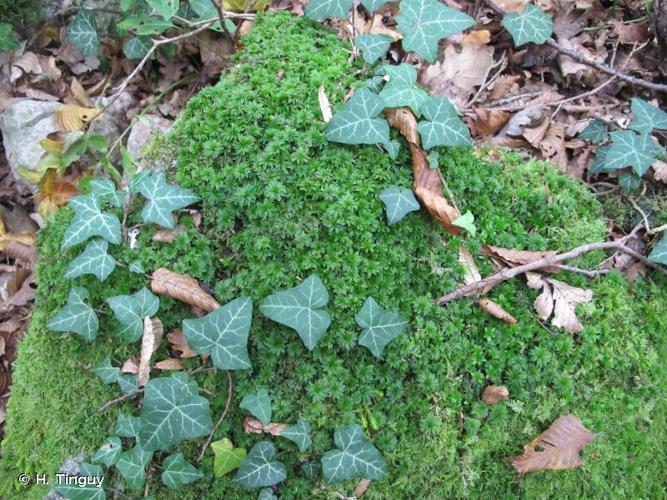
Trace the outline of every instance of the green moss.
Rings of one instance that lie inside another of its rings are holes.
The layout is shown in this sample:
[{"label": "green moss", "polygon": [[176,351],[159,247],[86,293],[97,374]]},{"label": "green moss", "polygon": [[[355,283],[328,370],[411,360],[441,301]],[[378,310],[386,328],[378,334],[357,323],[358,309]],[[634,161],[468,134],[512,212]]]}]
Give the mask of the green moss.
[{"label": "green moss", "polygon": [[41,20],[43,15],[42,10],[45,2],[42,0],[21,0],[17,1],[7,0],[0,0],[0,20],[13,25],[18,31],[23,31],[34,25],[37,22]]},{"label": "green moss", "polygon": [[[287,464],[290,478],[279,487],[281,498],[329,498],[333,489],[306,479],[302,467],[332,447],[333,429],[346,423],[361,422],[390,464],[389,478],[372,484],[368,498],[549,497],[665,496],[661,472],[667,468],[667,460],[654,446],[667,440],[665,390],[665,280],[627,285],[621,276],[611,275],[588,282],[580,276],[564,275],[570,284],[593,287],[595,300],[578,311],[586,330],[576,337],[543,328],[531,308],[536,295],[519,280],[496,287],[490,295],[519,320],[513,327],[484,314],[468,299],[438,309],[431,300],[457,286],[462,276],[456,255],[462,242],[475,250],[483,244],[529,249],[564,249],[605,236],[598,204],[580,183],[560,175],[544,162],[524,162],[510,153],[493,162],[466,150],[440,150],[443,173],[460,209],[473,211],[479,231],[475,239],[448,236],[424,211],[411,214],[395,226],[387,226],[378,193],[388,185],[411,186],[411,171],[406,148],[395,162],[375,147],[345,147],[325,142],[316,89],[323,84],[334,106],[338,107],[355,74],[344,45],[318,25],[281,14],[258,17],[253,32],[244,39],[243,62],[213,88],[205,89],[189,102],[170,139],[178,152],[174,174],[179,183],[201,195],[204,219],[200,234],[192,228],[175,245],[158,247],[143,234],[141,256],[147,272],[161,265],[188,272],[213,285],[221,303],[247,293],[255,302],[316,272],[330,291],[333,324],[313,352],[307,352],[295,333],[255,313],[249,342],[254,369],[235,373],[232,408],[216,435],[248,448],[261,438],[242,433],[243,412],[237,408],[243,395],[264,386],[272,393],[274,422],[311,421],[314,447],[300,455],[291,443],[276,437],[279,458]],[[29,335],[21,346],[0,464],[0,494],[18,496],[17,472],[54,472],[66,457],[94,450],[113,429],[116,408],[101,416],[94,409],[112,396],[85,368],[111,350],[117,363],[139,347],[118,345],[108,333],[91,346],[44,331],[44,322],[64,301],[69,284],[63,281],[58,242],[69,215],[65,212],[44,232],[40,246],[46,261],[41,265],[38,307]],[[585,466],[573,471],[535,473],[520,480],[506,461],[559,415],[572,412],[599,436],[584,450]],[[409,331],[391,343],[380,361],[355,343],[359,332],[353,318],[367,296],[411,319]],[[201,465],[205,478],[175,494],[160,488],[157,470],[150,470],[149,491],[160,498],[253,498],[257,495],[234,486],[229,477],[214,480],[210,452]],[[103,287],[82,279],[98,297],[106,297],[138,288],[146,279],[117,270]],[[210,392],[214,414],[220,414],[227,398],[224,374],[199,373],[196,380]],[[478,398],[487,383],[507,385],[513,398],[488,409]],[[163,299],[160,315],[170,328],[189,312],[172,301]],[[191,461],[196,458],[202,439],[178,447]],[[129,261],[135,254],[121,249],[118,260]],[[337,491],[352,491],[353,482],[334,486]],[[492,270],[488,260],[478,260],[483,273]],[[102,332],[114,329],[107,314]],[[127,412],[137,404],[124,403]]]}]

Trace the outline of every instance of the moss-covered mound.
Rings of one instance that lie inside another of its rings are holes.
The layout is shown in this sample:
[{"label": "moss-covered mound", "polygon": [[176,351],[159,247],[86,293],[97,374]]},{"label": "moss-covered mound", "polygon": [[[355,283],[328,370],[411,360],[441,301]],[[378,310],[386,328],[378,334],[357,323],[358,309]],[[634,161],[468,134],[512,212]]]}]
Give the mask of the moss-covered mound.
[{"label": "moss-covered mound", "polygon": [[[287,465],[289,478],[277,488],[281,498],[329,498],[333,489],[305,476],[304,467],[332,447],[333,429],[347,423],[360,423],[389,462],[389,477],[370,486],[368,498],[431,498],[664,496],[667,460],[659,445],[667,440],[664,355],[667,299],[663,280],[626,285],[623,277],[612,274],[589,283],[579,275],[561,276],[573,285],[592,286],[595,300],[578,311],[586,329],[576,338],[539,324],[531,306],[536,294],[519,280],[495,288],[491,296],[519,320],[513,327],[484,314],[468,298],[438,309],[431,300],[458,285],[462,274],[456,257],[463,242],[474,250],[486,243],[525,249],[564,249],[604,237],[598,205],[582,186],[541,162],[522,162],[513,154],[491,162],[470,151],[440,150],[443,172],[460,208],[475,213],[479,233],[474,240],[448,236],[424,211],[411,214],[397,225],[387,226],[378,193],[389,185],[411,186],[409,159],[405,151],[394,162],[376,147],[343,147],[325,142],[316,89],[323,84],[334,106],[339,106],[359,67],[349,64],[348,48],[322,27],[284,15],[260,16],[252,33],[246,37],[241,66],[191,100],[168,143],[176,153],[175,178],[201,195],[204,223],[198,231],[192,227],[169,246],[150,242],[152,229],[142,228],[140,251],[115,250],[119,262],[140,259],[147,272],[164,265],[211,284],[220,303],[248,293],[255,302],[316,272],[330,292],[331,327],[313,352],[308,352],[294,332],[255,313],[249,341],[253,370],[235,372],[232,408],[216,435],[248,448],[262,437],[242,433],[243,412],[237,407],[243,395],[264,386],[272,393],[274,422],[311,421],[314,447],[300,455],[289,441],[275,437],[279,458]],[[17,473],[55,472],[65,459],[81,452],[89,456],[113,430],[118,411],[136,412],[136,402],[126,402],[98,415],[94,409],[119,394],[95,378],[88,368],[110,352],[116,366],[140,347],[123,345],[113,334],[115,324],[110,314],[102,314],[101,338],[91,345],[45,331],[45,322],[65,300],[70,283],[63,279],[63,262],[76,254],[58,255],[59,239],[72,214],[63,210],[42,234],[37,306],[28,337],[21,343],[0,464],[0,496],[40,496],[46,488],[18,486]],[[573,471],[541,472],[518,478],[506,461],[561,414],[576,413],[598,436],[584,451],[585,466]],[[408,332],[389,344],[381,361],[356,342],[360,332],[353,318],[368,296],[411,319]],[[176,494],[161,488],[158,469],[149,469],[148,492],[159,498],[255,498],[256,493],[241,489],[228,478],[213,479],[211,452],[200,466],[207,476]],[[106,310],[102,298],[139,289],[147,279],[119,268],[104,285],[92,279],[78,280],[90,288],[98,309]],[[195,378],[210,391],[214,415],[220,415],[227,396],[225,374],[198,373]],[[507,385],[513,398],[489,408],[478,397],[488,383]],[[168,330],[191,313],[173,300],[161,298],[161,316]],[[193,462],[202,439],[178,447]],[[336,491],[352,492],[353,482],[335,485]],[[118,474],[109,470],[106,485],[116,484]],[[482,272],[490,272],[489,262],[479,259]]]}]

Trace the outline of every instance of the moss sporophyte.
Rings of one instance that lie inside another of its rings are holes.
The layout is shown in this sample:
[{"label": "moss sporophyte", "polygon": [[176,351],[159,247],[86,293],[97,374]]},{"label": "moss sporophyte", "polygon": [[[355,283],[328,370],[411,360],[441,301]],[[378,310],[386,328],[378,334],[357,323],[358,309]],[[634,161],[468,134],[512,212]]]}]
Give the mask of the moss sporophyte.
[{"label": "moss sporophyte", "polygon": [[[662,497],[667,458],[654,447],[667,439],[667,416],[664,357],[667,353],[665,279],[655,275],[631,285],[614,272],[590,281],[579,275],[562,274],[571,285],[591,287],[595,299],[577,312],[585,330],[577,337],[544,330],[531,308],[537,293],[518,280],[497,286],[490,296],[518,320],[513,326],[482,313],[468,298],[437,308],[431,301],[463,280],[457,252],[463,243],[476,255],[481,244],[529,250],[565,249],[602,239],[606,233],[599,206],[583,185],[542,162],[525,161],[510,153],[488,162],[483,150],[433,148],[440,153],[441,170],[463,214],[469,209],[475,216],[476,237],[449,236],[422,210],[406,213],[400,222],[388,225],[380,194],[388,187],[411,188],[412,180],[407,148],[403,146],[394,160],[374,146],[342,146],[327,142],[316,93],[321,84],[337,110],[348,87],[359,86],[346,44],[319,25],[283,14],[259,15],[236,65],[214,86],[194,96],[166,141],[153,146],[154,157],[172,168],[166,177],[199,197],[204,220],[199,229],[182,217],[186,230],[169,245],[153,242],[149,224],[140,231],[136,250],[110,243],[106,252],[119,263],[139,262],[146,273],[164,267],[212,285],[220,305],[247,296],[253,305],[247,351],[253,368],[234,371],[231,406],[214,439],[228,438],[235,448],[263,451],[268,463],[281,462],[287,477],[277,488],[281,498],[328,498],[334,487],[322,487],[321,457],[362,436],[385,459],[388,473],[365,493],[370,498],[486,498],[498,496],[596,498],[621,496]],[[105,309],[109,297],[131,296],[148,284],[145,276],[118,265],[104,282],[89,274],[65,280],[66,265],[85,249],[85,242],[61,252],[62,237],[76,214],[65,208],[39,235],[39,288],[29,333],[19,347],[0,461],[0,496],[41,498],[49,488],[41,484],[18,485],[17,474],[57,473],[68,458],[93,456],[109,435],[119,437],[126,471],[140,466],[145,458],[117,428],[143,412],[132,399],[99,414],[96,408],[120,395],[116,384],[105,385],[90,369],[109,358],[112,368],[138,353],[138,344],[121,341],[115,333],[126,327],[111,314],[99,314],[99,333],[93,343],[47,331],[46,325],[67,302],[71,287],[85,287],[91,297],[85,301],[94,311]],[[598,436],[584,450],[585,465],[572,471],[517,476],[506,461],[561,414],[574,413]],[[186,439],[161,456],[160,467],[178,469],[194,463],[203,477],[175,492],[163,485],[162,471],[150,465],[145,487],[156,498],[256,498],[257,493],[232,481],[233,474],[215,478],[213,452],[196,462],[203,439]],[[299,333],[262,313],[258,305],[268,297],[298,285],[315,274],[328,292],[327,304],[309,309],[326,311],[332,322],[310,351]],[[262,400],[261,389],[269,389],[272,422],[309,422],[312,443],[304,452],[284,438],[269,439],[243,431],[247,394]],[[357,344],[364,329],[355,319],[369,297],[380,307],[410,321],[408,327],[376,353]],[[215,419],[222,413],[228,395],[226,374],[202,371],[193,376]],[[168,333],[192,316],[187,305],[163,296],[159,298],[159,315]],[[512,397],[489,408],[479,397],[489,384],[507,386]],[[103,484],[136,495],[111,468]],[[186,370],[196,369],[202,362],[197,357],[181,360]],[[355,480],[335,484],[336,491],[354,491]],[[488,259],[476,259],[482,275],[492,271]],[[164,341],[155,359],[169,357]],[[69,388],[86,387],[85,398]],[[184,389],[183,398],[199,396]]]}]

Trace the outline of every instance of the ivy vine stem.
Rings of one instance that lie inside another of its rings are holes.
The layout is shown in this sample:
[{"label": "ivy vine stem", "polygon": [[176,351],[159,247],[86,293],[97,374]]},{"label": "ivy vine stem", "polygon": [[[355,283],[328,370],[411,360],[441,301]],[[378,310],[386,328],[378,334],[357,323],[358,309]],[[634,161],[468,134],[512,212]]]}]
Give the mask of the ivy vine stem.
[{"label": "ivy vine stem", "polygon": [[233,387],[233,381],[231,373],[228,369],[226,372],[228,379],[228,389],[227,398],[226,402],[225,407],[219,419],[211,431],[206,441],[203,446],[197,459],[197,462],[201,462],[208,447],[212,441],[215,433],[219,427],[223,422],[229,410],[231,403]]}]

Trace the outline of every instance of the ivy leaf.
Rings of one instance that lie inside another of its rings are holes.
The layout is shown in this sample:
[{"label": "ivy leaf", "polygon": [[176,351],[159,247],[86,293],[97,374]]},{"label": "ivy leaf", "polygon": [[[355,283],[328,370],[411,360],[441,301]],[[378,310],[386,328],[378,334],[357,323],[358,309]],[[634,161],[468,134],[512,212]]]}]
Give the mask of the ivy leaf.
[{"label": "ivy leaf", "polygon": [[250,488],[257,488],[271,486],[284,480],[287,476],[285,467],[281,462],[273,460],[275,455],[275,448],[269,441],[263,441],[256,444],[250,451],[246,458],[241,465],[234,478],[233,481],[243,486]]},{"label": "ivy leaf", "polygon": [[131,262],[128,267],[129,272],[138,274],[142,274],[145,272],[142,264],[140,260],[136,260],[132,262]]},{"label": "ivy leaf", "polygon": [[641,178],[637,174],[632,171],[623,171],[619,176],[619,181],[618,179],[619,186],[623,189],[625,193],[633,193],[640,187],[641,183]]},{"label": "ivy leaf", "polygon": [[154,223],[168,229],[173,229],[175,225],[172,211],[181,209],[198,201],[199,199],[192,191],[167,183],[164,172],[158,171],[142,178],[138,184],[137,189],[148,201],[142,211],[142,217],[145,223]]},{"label": "ivy leaf", "polygon": [[122,393],[125,395],[135,392],[139,388],[138,380],[138,376],[135,374],[123,374],[118,376],[117,382]]},{"label": "ivy leaf", "polygon": [[81,8],[77,13],[69,27],[68,26],[67,37],[70,42],[78,48],[83,56],[96,56],[99,54],[100,42],[94,12],[95,11]]},{"label": "ivy leaf", "polygon": [[144,58],[149,52],[153,44],[152,38],[145,36],[135,36],[128,39],[123,43],[123,52],[126,57],[131,60],[139,60]]},{"label": "ivy leaf", "polygon": [[185,460],[181,453],[177,453],[166,458],[163,463],[164,469],[161,476],[162,482],[170,489],[177,489],[187,484],[191,483],[199,479],[204,476],[199,470]]},{"label": "ivy leaf", "polygon": [[147,4],[155,10],[159,14],[166,19],[170,19],[172,17],[177,13],[179,6],[179,0],[146,0]]},{"label": "ivy leaf", "polygon": [[133,490],[138,490],[144,485],[145,477],[145,468],[152,458],[153,453],[143,449],[140,445],[136,445],[131,450],[121,453],[119,458],[115,466],[123,477],[128,487]]},{"label": "ivy leaf", "polygon": [[120,374],[120,368],[112,366],[110,356],[108,356],[105,358],[93,368],[93,373],[97,376],[106,384],[111,384],[116,382]]},{"label": "ivy leaf", "polygon": [[326,132],[326,137],[329,141],[347,144],[374,144],[378,143],[385,144],[389,142],[389,126],[386,120],[378,117],[384,108],[383,100],[367,88],[363,88],[356,91],[343,108],[334,115],[327,125]]},{"label": "ivy leaf", "polygon": [[143,320],[146,316],[151,317],[157,313],[160,305],[159,299],[145,287],[132,295],[125,295],[115,296],[107,299],[108,304],[114,312],[116,318],[123,326],[118,335],[127,342],[134,342],[140,339],[143,333]]},{"label": "ivy leaf", "polygon": [[112,256],[107,253],[108,247],[108,241],[97,238],[88,243],[83,252],[73,260],[69,264],[65,272],[64,277],[68,279],[72,279],[87,274],[91,274],[97,277],[98,280],[103,281],[109,276],[116,266],[116,261]]},{"label": "ivy leaf", "polygon": [[615,131],[611,133],[612,143],[610,148],[604,151],[604,171],[612,171],[627,167],[632,167],[635,173],[641,177],[653,163],[657,154],[663,150],[654,143],[648,133],[637,134],[632,131],[626,130],[624,131]]},{"label": "ivy leaf", "polygon": [[421,111],[427,121],[420,121],[417,125],[417,129],[422,139],[424,149],[429,149],[435,146],[460,147],[471,146],[472,142],[470,132],[460,117],[457,110],[446,97],[437,96],[431,98],[426,104],[422,106]]},{"label": "ivy leaf", "polygon": [[372,13],[378,10],[385,4],[391,0],[362,0],[361,2],[364,7],[370,12]]},{"label": "ivy leaf", "polygon": [[387,143],[383,144],[383,146],[389,155],[392,160],[395,160],[398,156],[398,154],[400,150],[400,143],[396,140],[392,140]]},{"label": "ivy leaf", "polygon": [[199,388],[195,381],[189,381],[186,373],[176,373],[171,376],[152,379],[145,386],[144,397],[138,441],[141,446],[148,451],[166,450],[184,440],[208,435],[212,428],[212,424],[208,400],[198,395]]},{"label": "ivy leaf", "polygon": [[182,329],[189,346],[193,351],[199,354],[211,353],[212,360],[215,367],[224,370],[234,370],[250,368],[251,366],[247,348],[248,338],[252,316],[252,303],[250,297],[242,297],[234,300],[199,319],[184,320]]},{"label": "ivy leaf", "polygon": [[69,201],[69,206],[74,210],[75,214],[71,223],[65,231],[61,244],[61,249],[65,250],[71,247],[87,240],[92,237],[98,236],[108,241],[113,244],[119,244],[121,241],[121,230],[119,218],[112,214],[107,214],[102,212],[99,199],[93,195],[89,195],[72,196]]},{"label": "ivy leaf", "polygon": [[122,448],[121,438],[114,436],[110,436],[100,447],[93,456],[92,461],[97,463],[101,463],[107,467],[111,467],[118,461]]},{"label": "ivy leaf", "polygon": [[588,124],[578,135],[579,139],[588,140],[595,144],[603,143],[608,137],[608,132],[606,124],[600,120],[592,119]]},{"label": "ivy leaf", "polygon": [[7,23],[0,23],[0,52],[5,51],[10,51],[14,50],[19,47],[19,43],[12,33],[13,29],[12,25]]},{"label": "ivy leaf", "polygon": [[327,484],[353,478],[362,478],[372,480],[378,480],[385,476],[388,471],[386,462],[378,450],[369,442],[358,424],[353,424],[337,429],[334,435],[334,440],[338,449],[328,451],[321,459],[324,477]]},{"label": "ivy leaf", "polygon": [[664,234],[660,242],[655,246],[649,255],[648,259],[653,262],[665,265],[667,265],[667,233]]},{"label": "ivy leaf", "polygon": [[97,316],[93,309],[83,301],[89,299],[89,294],[87,289],[80,287],[75,287],[70,290],[67,304],[61,308],[51,320],[47,324],[47,329],[58,332],[74,333],[80,336],[87,342],[91,342],[96,338],[99,328],[99,324]]},{"label": "ivy leaf", "polygon": [[445,6],[436,0],[402,0],[400,4],[400,14],[396,18],[398,29],[403,35],[402,46],[407,51],[413,51],[432,64],[437,59],[438,45],[439,40],[464,30],[474,25],[476,20],[454,9]]},{"label": "ivy leaf", "polygon": [[258,498],[258,500],[277,500],[278,498],[277,496],[273,494],[273,490],[269,487],[265,488],[262,488],[259,493]]},{"label": "ivy leaf", "polygon": [[396,313],[382,309],[372,297],[368,297],[365,302],[362,308],[356,316],[356,322],[363,330],[362,334],[359,339],[359,344],[368,348],[376,358],[380,358],[386,344],[395,338],[403,332],[408,323],[407,319]]},{"label": "ivy leaf", "polygon": [[316,462],[308,462],[302,466],[303,471],[308,479],[313,480],[317,478],[321,470],[321,464]]},{"label": "ivy leaf", "polygon": [[553,32],[553,21],[551,17],[534,4],[527,4],[522,13],[512,12],[505,14],[502,20],[502,26],[510,32],[517,47],[525,44],[531,42],[538,44],[544,44],[551,36]]},{"label": "ivy leaf", "polygon": [[327,330],[331,322],[329,313],[321,308],[326,306],[329,300],[328,292],[319,278],[313,274],[297,286],[271,295],[263,300],[260,306],[260,310],[266,317],[295,330],[308,350],[313,350],[317,343]]},{"label": "ivy leaf", "polygon": [[315,20],[322,20],[330,18],[346,19],[352,5],[352,0],[309,0],[309,1],[304,12],[304,17]]},{"label": "ivy leaf", "polygon": [[386,53],[392,42],[392,38],[386,35],[374,34],[366,34],[357,37],[355,42],[357,46],[361,51],[365,62],[372,64]]},{"label": "ivy leaf", "polygon": [[126,195],[126,191],[122,191],[116,190],[114,183],[108,179],[93,179],[90,183],[90,193],[97,197],[102,203],[107,202],[116,207],[122,207]]},{"label": "ivy leaf", "polygon": [[260,389],[254,394],[245,395],[240,404],[240,408],[247,410],[252,415],[261,421],[264,425],[268,425],[271,420],[271,399],[266,389]]},{"label": "ivy leaf", "polygon": [[395,186],[391,186],[383,190],[380,195],[380,199],[384,203],[387,217],[387,221],[389,225],[396,223],[403,219],[410,212],[419,210],[420,206],[413,193],[412,190]]},{"label": "ivy leaf", "polygon": [[306,420],[299,419],[296,425],[291,426],[282,431],[281,436],[297,444],[299,450],[302,454],[311,446],[312,442],[310,435],[310,425]]},{"label": "ivy leaf", "polygon": [[429,101],[429,94],[424,90],[417,86],[417,73],[415,67],[410,64],[401,64],[397,66],[391,65],[386,65],[382,67],[384,73],[390,78],[378,96],[383,100],[385,107],[398,107],[407,106],[411,108],[416,115],[420,115],[420,109],[425,103]]},{"label": "ivy leaf", "polygon": [[667,130],[667,112],[666,112],[642,99],[633,96],[632,100],[631,109],[635,119],[630,125],[630,128],[641,133],[645,132],[650,134],[654,129],[663,130]]},{"label": "ivy leaf", "polygon": [[114,433],[118,435],[118,436],[130,438],[137,438],[138,436],[141,425],[141,418],[123,413],[118,414]]},{"label": "ivy leaf", "polygon": [[240,467],[246,456],[247,452],[245,448],[235,448],[230,440],[224,437],[222,440],[211,443],[211,447],[214,453],[214,463],[213,465],[215,477],[219,478],[232,471]]},{"label": "ivy leaf", "polygon": [[452,221],[452,224],[456,226],[464,229],[469,232],[471,236],[475,236],[476,232],[476,227],[474,224],[474,215],[469,211]]},{"label": "ivy leaf", "polygon": [[104,489],[101,487],[104,476],[101,466],[90,464],[85,462],[80,464],[79,469],[79,477],[86,477],[97,478],[97,482],[93,484],[86,483],[80,487],[78,483],[69,484],[65,482],[56,485],[55,491],[69,500],[103,500],[106,498]]}]

